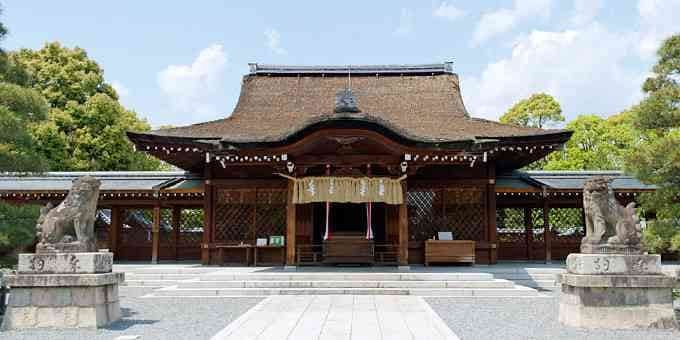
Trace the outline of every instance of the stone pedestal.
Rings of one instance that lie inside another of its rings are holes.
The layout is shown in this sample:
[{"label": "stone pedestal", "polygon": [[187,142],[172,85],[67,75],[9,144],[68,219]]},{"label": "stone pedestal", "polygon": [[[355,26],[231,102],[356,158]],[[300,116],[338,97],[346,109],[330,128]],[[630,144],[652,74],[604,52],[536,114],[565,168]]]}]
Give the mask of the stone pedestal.
[{"label": "stone pedestal", "polygon": [[101,327],[121,318],[119,302],[118,285],[124,281],[124,273],[111,273],[112,253],[67,253],[65,254],[20,254],[18,274],[8,276],[8,282],[11,287],[8,306],[2,326],[4,330],[45,327],[64,328],[89,327]]},{"label": "stone pedestal", "polygon": [[673,309],[672,289],[675,280],[669,276],[663,275],[659,255],[588,254],[570,254],[567,259],[567,273],[558,275],[558,282],[562,284],[559,306],[559,319],[561,323],[571,326],[585,328],[629,329],[636,328],[672,328],[678,326]]}]

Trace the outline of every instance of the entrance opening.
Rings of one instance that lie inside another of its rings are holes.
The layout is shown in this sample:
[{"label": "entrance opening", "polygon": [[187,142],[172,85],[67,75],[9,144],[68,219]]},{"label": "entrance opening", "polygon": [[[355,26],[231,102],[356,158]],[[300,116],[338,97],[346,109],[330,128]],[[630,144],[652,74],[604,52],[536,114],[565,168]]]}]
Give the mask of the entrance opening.
[{"label": "entrance opening", "polygon": [[[329,219],[331,238],[336,235],[341,236],[350,236],[365,237],[367,222],[367,214],[366,203],[330,203],[330,210]],[[371,223],[375,242],[381,242],[385,241],[385,203],[372,203]],[[326,203],[313,203],[314,218],[313,219],[314,243],[322,243],[325,230],[326,216]]]}]

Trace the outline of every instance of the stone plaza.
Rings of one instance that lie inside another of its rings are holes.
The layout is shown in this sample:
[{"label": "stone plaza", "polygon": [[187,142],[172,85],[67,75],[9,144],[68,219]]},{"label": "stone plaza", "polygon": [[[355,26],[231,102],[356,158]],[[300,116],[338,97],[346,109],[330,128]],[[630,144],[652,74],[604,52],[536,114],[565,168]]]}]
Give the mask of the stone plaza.
[{"label": "stone plaza", "polygon": [[[559,289],[555,280],[556,275],[565,272],[565,264],[502,263],[494,266],[452,267],[410,267],[411,275],[432,280],[410,280],[408,285],[424,296],[395,295],[326,294],[335,277],[364,276],[357,286],[394,286],[396,277],[406,275],[395,268],[300,268],[292,273],[280,267],[214,267],[195,264],[128,264],[114,265],[114,273],[125,273],[126,281],[120,288],[121,319],[103,328],[59,329],[49,328],[1,332],[2,339],[115,339],[122,336],[139,336],[143,339],[230,339],[238,335],[240,339],[307,339],[294,336],[300,334],[317,334],[319,339],[395,339],[390,332],[400,329],[409,339],[428,334],[424,339],[450,338],[471,339],[578,339],[670,339],[680,336],[678,330],[623,330],[583,329],[561,325],[558,321]],[[301,286],[308,286],[308,295],[265,295],[264,286],[288,286],[291,278],[297,275]],[[442,282],[451,284],[447,297],[442,291]],[[677,270],[677,266],[663,265],[666,272]],[[325,275],[328,280],[312,281],[317,275]],[[252,286],[235,290],[234,286]],[[275,322],[257,322],[261,318]]]}]

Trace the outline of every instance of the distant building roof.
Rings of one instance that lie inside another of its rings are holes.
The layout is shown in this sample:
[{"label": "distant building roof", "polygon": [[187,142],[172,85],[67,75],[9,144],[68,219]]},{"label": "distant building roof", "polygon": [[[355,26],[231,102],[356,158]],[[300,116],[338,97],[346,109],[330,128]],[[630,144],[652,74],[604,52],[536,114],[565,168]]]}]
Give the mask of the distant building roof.
[{"label": "distant building roof", "polygon": [[628,190],[633,191],[642,191],[655,190],[655,186],[647,184],[641,182],[633,176],[627,175],[620,171],[513,171],[512,173],[499,175],[497,179],[497,186],[503,188],[508,188],[521,190],[531,187],[542,190],[542,186],[552,190],[582,191],[585,181],[596,176],[610,177],[612,180],[611,185],[614,190],[624,191]]},{"label": "distant building roof", "polygon": [[90,175],[102,181],[100,190],[105,191],[149,191],[159,189],[167,185],[171,185],[186,178],[194,178],[194,176],[181,171],[112,171],[108,172],[49,172],[38,174],[26,174],[6,173],[0,174],[0,191],[14,192],[31,191],[66,191],[71,188],[73,180],[81,176]]},{"label": "distant building roof", "polygon": [[[96,177],[102,181],[101,191],[150,191],[157,190],[177,192],[198,192],[203,190],[203,181],[201,177],[195,174],[179,171],[147,171],[129,172],[112,171],[110,172],[48,172],[38,175],[24,175],[0,173],[0,192],[30,192],[34,191],[61,192],[69,190],[73,180],[80,176],[89,175]],[[623,191],[647,191],[654,190],[655,186],[642,183],[635,178],[618,171],[512,171],[514,172],[499,175],[496,180],[496,191],[541,191],[544,185],[548,190],[575,191],[581,191],[586,180],[595,176],[605,176],[613,178],[612,185],[614,190]]]}]

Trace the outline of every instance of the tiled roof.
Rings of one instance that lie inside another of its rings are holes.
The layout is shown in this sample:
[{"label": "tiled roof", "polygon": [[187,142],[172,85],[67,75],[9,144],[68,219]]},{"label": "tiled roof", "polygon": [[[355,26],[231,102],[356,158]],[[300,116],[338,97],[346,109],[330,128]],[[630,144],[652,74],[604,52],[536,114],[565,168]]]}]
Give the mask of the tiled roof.
[{"label": "tiled roof", "polygon": [[596,176],[612,177],[611,185],[614,190],[627,191],[625,190],[638,191],[655,190],[655,186],[647,184],[641,182],[633,176],[627,175],[620,171],[515,171],[511,173],[499,175],[497,179],[497,186],[522,190],[531,187],[542,188],[544,185],[547,189],[560,190],[566,190],[579,191],[583,189],[585,181]]},{"label": "tiled roof", "polygon": [[97,178],[102,182],[100,190],[107,191],[148,191],[157,189],[167,184],[171,184],[180,179],[189,178],[194,178],[193,175],[180,171],[162,171],[158,172],[144,171],[135,172],[127,171],[113,171],[109,172],[48,172],[40,174],[33,174],[25,175],[8,173],[0,174],[0,191],[16,192],[33,191],[66,191],[71,188],[73,180],[79,177],[87,175],[93,176]]}]

